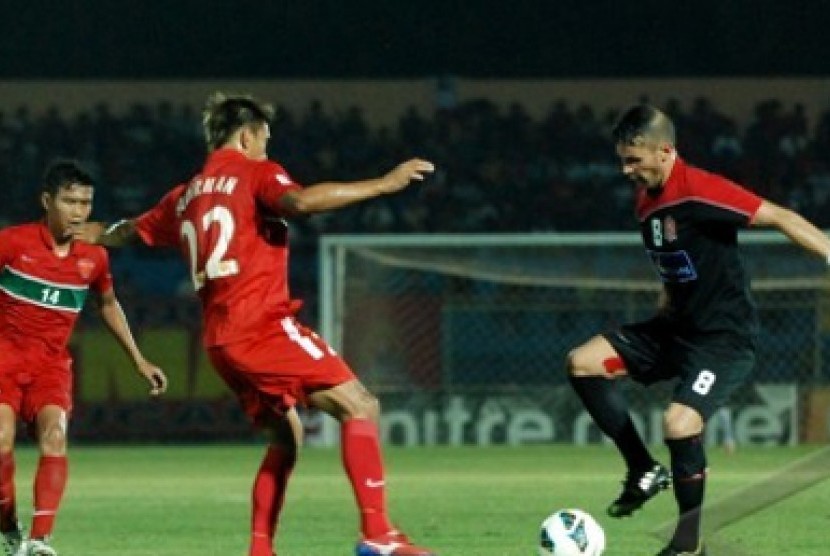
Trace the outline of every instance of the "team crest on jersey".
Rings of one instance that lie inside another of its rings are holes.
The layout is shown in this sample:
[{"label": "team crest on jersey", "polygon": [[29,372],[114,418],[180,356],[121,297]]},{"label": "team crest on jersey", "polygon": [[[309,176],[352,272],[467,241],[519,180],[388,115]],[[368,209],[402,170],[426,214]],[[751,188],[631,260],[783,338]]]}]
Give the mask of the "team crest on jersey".
[{"label": "team crest on jersey", "polygon": [[92,275],[92,273],[95,267],[95,262],[90,259],[86,258],[82,258],[77,261],[77,265],[78,271],[81,276],[84,280],[88,280]]},{"label": "team crest on jersey", "polygon": [[676,222],[671,215],[667,215],[664,219],[663,226],[664,236],[667,242],[673,242],[678,239],[677,232],[677,227]]}]

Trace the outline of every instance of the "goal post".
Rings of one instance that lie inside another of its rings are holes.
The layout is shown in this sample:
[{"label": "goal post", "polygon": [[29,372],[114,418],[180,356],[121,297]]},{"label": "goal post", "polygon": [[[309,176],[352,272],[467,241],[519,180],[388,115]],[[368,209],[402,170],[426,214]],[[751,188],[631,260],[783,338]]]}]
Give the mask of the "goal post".
[{"label": "goal post", "polygon": [[[570,234],[434,235],[324,235],[320,247],[320,330],[384,404],[382,431],[388,442],[404,444],[521,443],[555,441],[584,443],[602,440],[568,386],[562,365],[569,350],[594,335],[621,323],[644,319],[653,314],[660,285],[637,235],[632,233],[578,233]],[[740,245],[763,321],[755,381],[736,394],[732,409],[735,434],[742,443],[779,444],[827,440],[830,372],[826,354],[830,346],[830,289],[825,265],[801,251],[779,233],[748,231],[741,234]],[[636,386],[626,386],[635,420],[651,441],[659,441],[660,410],[670,394],[671,384],[653,387],[651,394]],[[716,442],[724,432],[719,420],[709,426],[709,442]],[[326,444],[337,438],[329,424],[324,431]]]}]

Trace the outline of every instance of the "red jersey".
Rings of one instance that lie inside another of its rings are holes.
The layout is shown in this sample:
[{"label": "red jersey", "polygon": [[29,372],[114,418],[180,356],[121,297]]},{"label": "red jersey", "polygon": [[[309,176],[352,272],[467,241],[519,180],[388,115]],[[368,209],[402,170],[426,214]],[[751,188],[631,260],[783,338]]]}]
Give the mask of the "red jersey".
[{"label": "red jersey", "polygon": [[284,194],[300,188],[280,165],[268,160],[256,161],[233,149],[221,149],[210,154],[201,172],[190,181],[173,189],[153,208],[136,219],[137,232],[146,244],[152,246],[178,246],[190,268],[192,280],[202,303],[204,318],[204,341],[207,346],[221,345],[241,340],[259,333],[277,318],[293,313],[296,305],[290,301],[288,282],[288,242],[287,225],[280,217],[280,199]]},{"label": "red jersey", "polygon": [[68,255],[60,257],[53,251],[54,241],[46,225],[40,221],[6,228],[0,231],[0,347],[0,366],[9,358],[19,359],[21,351],[51,357],[64,356],[71,332],[84,303],[90,286],[101,294],[112,290],[112,280],[107,252],[104,248],[80,242],[72,242]]}]

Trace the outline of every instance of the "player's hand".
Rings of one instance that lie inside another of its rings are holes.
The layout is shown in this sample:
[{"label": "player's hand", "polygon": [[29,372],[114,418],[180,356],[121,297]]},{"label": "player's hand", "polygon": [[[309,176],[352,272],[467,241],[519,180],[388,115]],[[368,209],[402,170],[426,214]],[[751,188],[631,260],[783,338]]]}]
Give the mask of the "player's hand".
[{"label": "player's hand", "polygon": [[428,173],[434,172],[435,168],[433,163],[422,159],[415,158],[402,163],[395,168],[383,177],[382,181],[382,185],[384,193],[391,193],[399,191],[405,188],[413,181],[423,181]]},{"label": "player's hand", "polygon": [[158,396],[166,392],[168,383],[165,373],[157,365],[145,360],[143,360],[137,363],[137,369],[140,374],[151,384],[150,396]]},{"label": "player's hand", "polygon": [[93,244],[96,244],[100,238],[105,232],[107,228],[106,224],[101,222],[87,222],[71,226],[69,230],[74,240],[82,241]]}]

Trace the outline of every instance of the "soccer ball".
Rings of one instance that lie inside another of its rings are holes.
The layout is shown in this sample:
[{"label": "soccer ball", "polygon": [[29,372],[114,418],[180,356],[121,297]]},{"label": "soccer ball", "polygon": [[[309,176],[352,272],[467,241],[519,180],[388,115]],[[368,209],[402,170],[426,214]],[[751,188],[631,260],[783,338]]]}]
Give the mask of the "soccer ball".
[{"label": "soccer ball", "polygon": [[542,522],[538,550],[538,556],[600,556],[605,548],[605,535],[603,530],[593,517],[584,511],[576,509],[562,509],[553,513]]}]

